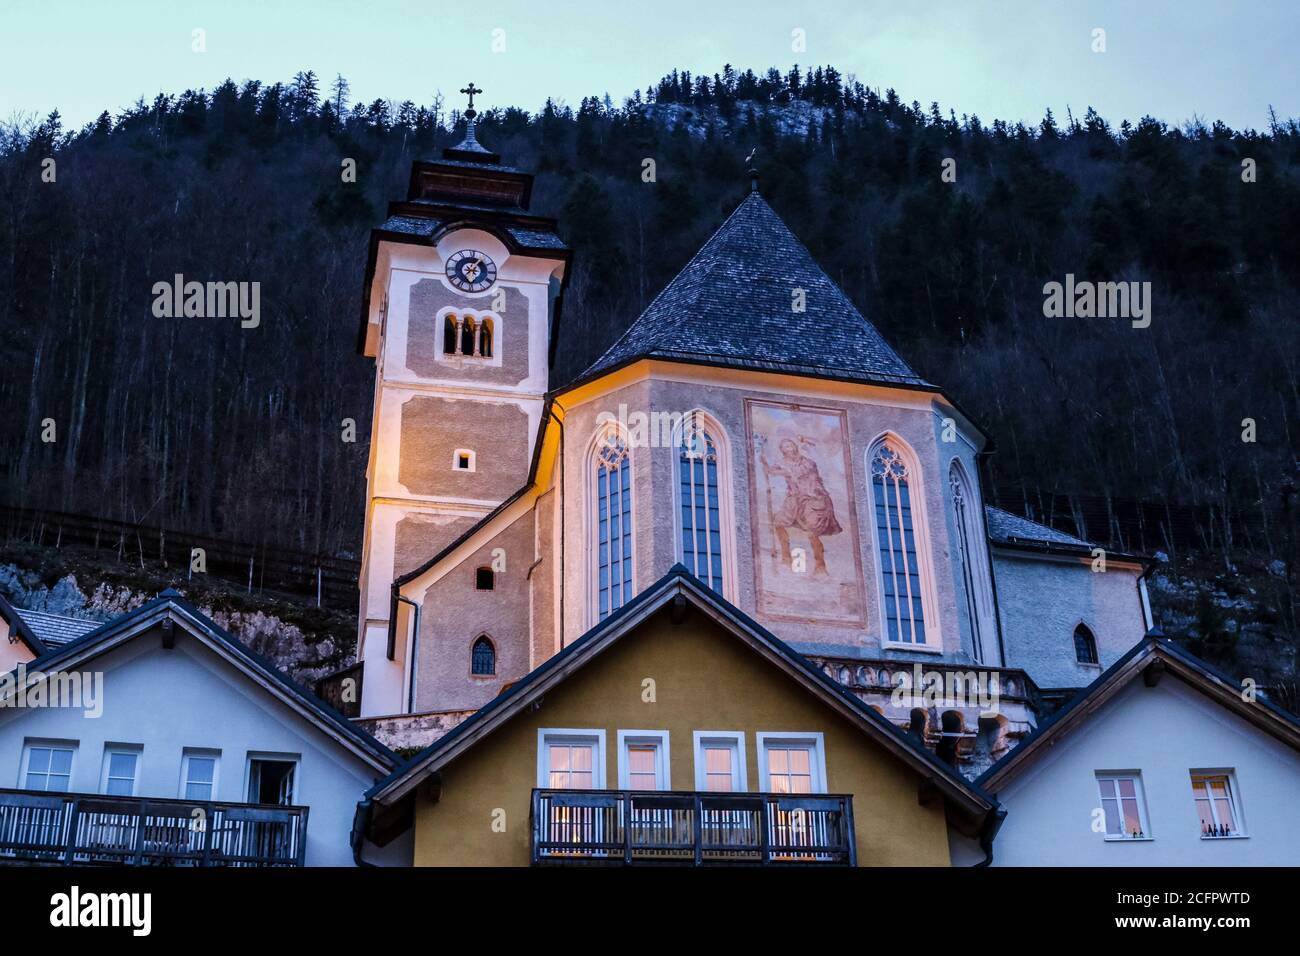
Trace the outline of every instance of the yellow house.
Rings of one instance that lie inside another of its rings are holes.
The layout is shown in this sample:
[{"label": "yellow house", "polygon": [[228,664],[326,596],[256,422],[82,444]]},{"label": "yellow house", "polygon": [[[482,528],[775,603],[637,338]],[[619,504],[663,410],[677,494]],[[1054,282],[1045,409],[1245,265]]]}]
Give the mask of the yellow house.
[{"label": "yellow house", "polygon": [[950,865],[949,831],[989,846],[1001,815],[994,800],[679,566],[625,607],[555,656],[374,787],[359,806],[353,839],[366,835],[381,845],[413,827],[416,865],[643,864]]}]

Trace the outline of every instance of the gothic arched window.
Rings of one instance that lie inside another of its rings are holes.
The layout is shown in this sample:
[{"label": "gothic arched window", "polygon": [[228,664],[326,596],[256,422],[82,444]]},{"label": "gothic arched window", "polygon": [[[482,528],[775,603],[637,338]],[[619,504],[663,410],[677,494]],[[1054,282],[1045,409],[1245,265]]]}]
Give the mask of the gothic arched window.
[{"label": "gothic arched window", "polygon": [[968,615],[970,623],[974,659],[978,664],[985,661],[984,647],[985,631],[991,628],[989,603],[991,590],[987,574],[985,551],[979,544],[983,541],[982,522],[978,515],[978,499],[959,462],[954,459],[949,471],[950,489],[957,526],[959,554]]},{"label": "gothic arched window", "polygon": [[710,588],[721,594],[724,580],[723,535],[720,514],[719,467],[718,449],[713,437],[703,425],[691,419],[683,425],[677,451],[677,462],[680,505],[680,542],[682,563]]},{"label": "gothic arched window", "polygon": [[477,638],[472,646],[471,659],[471,674],[475,676],[493,676],[496,672],[496,655],[494,647],[490,639],[484,635]]},{"label": "gothic arched window", "polygon": [[882,584],[881,596],[887,641],[916,644],[926,643],[921,566],[914,526],[908,461],[891,439],[876,444],[868,458],[875,515],[876,538]]},{"label": "gothic arched window", "polygon": [[1074,631],[1074,644],[1077,663],[1097,664],[1098,660],[1096,640],[1089,628],[1081,622]]},{"label": "gothic arched window", "polygon": [[597,620],[602,620],[632,598],[632,544],[631,539],[632,505],[630,483],[630,462],[625,439],[611,430],[598,439],[594,451],[593,470],[595,501],[595,516],[596,598]]},{"label": "gothic arched window", "polygon": [[452,355],[456,354],[457,348],[458,333],[456,316],[453,314],[447,314],[444,319],[443,342],[443,354]]}]

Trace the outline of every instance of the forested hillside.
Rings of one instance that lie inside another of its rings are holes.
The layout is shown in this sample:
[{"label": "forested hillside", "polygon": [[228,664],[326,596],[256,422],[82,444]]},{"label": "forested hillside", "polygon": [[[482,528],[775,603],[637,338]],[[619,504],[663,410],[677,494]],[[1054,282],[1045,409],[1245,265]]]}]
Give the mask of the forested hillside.
[{"label": "forested hillside", "polygon": [[[1095,113],[1046,117],[1033,128],[912,103],[844,79],[833,69],[739,74],[729,67],[711,77],[677,73],[615,105],[608,96],[482,115],[478,137],[514,165],[538,172],[533,209],[555,216],[577,255],[563,329],[598,355],[680,267],[747,189],[743,158],[756,146],[763,192],[831,275],[922,376],[940,384],[997,438],[993,476],[1013,507],[1039,508],[1045,494],[1110,503],[1130,499],[1190,508],[1178,534],[1152,528],[1146,547],[1196,547],[1226,567],[1243,552],[1296,564],[1296,457],[1300,441],[1300,128],[1292,118],[1253,132],[1194,122],[1176,129],[1150,118],[1114,126]],[[350,104],[346,81],[323,84],[306,72],[287,84],[246,81],[144,101],[71,132],[57,118],[7,123],[0,138],[0,467],[5,501],[333,553],[356,551],[360,537],[373,365],[353,352],[368,230],[404,192],[410,163],[460,139],[465,125],[447,102]],[[1081,279],[1150,281],[1153,299],[1149,329],[1124,320],[1044,318],[1043,286],[1070,273]],[[159,319],[152,314],[153,286],[180,273],[192,280],[261,282],[261,325],[244,330],[237,319]],[[1116,521],[1085,529],[1117,546],[1137,547]],[[342,182],[343,159],[357,160],[357,183]],[[345,418],[357,421],[357,442],[341,441]],[[956,182],[941,180],[944,159],[955,159]],[[644,159],[655,159],[656,182],[643,182]],[[44,159],[55,159],[55,182],[43,181]]]}]

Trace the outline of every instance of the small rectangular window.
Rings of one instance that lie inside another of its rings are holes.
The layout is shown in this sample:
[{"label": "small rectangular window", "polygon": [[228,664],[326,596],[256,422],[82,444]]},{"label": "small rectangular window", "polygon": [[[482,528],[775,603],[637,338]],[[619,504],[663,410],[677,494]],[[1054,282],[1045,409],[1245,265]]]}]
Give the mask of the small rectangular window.
[{"label": "small rectangular window", "polygon": [[665,791],[670,789],[669,735],[667,731],[619,730],[618,734],[619,746],[619,789],[639,791]]},{"label": "small rectangular window", "polygon": [[70,743],[33,743],[26,746],[24,756],[24,767],[21,786],[26,789],[50,792],[69,792],[75,745]]},{"label": "small rectangular window", "polygon": [[490,591],[494,589],[494,573],[491,567],[480,567],[476,569],[475,583],[476,581],[476,590],[485,591]]},{"label": "small rectangular window", "polygon": [[604,757],[605,731],[599,730],[541,729],[539,733],[538,768],[538,787],[550,789],[605,789]]},{"label": "small rectangular window", "polygon": [[826,783],[823,735],[819,732],[803,733],[760,733],[756,735],[759,754],[762,789],[770,793],[785,794],[826,793]]},{"label": "small rectangular window", "polygon": [[1199,820],[1201,837],[1207,839],[1244,836],[1240,815],[1237,805],[1231,771],[1191,771],[1192,789]]},{"label": "small rectangular window", "polygon": [[137,773],[141,752],[139,747],[106,747],[101,787],[102,793],[118,796],[133,796],[135,792]]},{"label": "small rectangular window", "polygon": [[215,799],[219,755],[216,751],[193,750],[186,749],[183,755],[182,764],[181,799],[206,802]]},{"label": "small rectangular window", "polygon": [[1147,816],[1140,772],[1098,772],[1097,777],[1102,809],[1104,814],[1106,840],[1151,839]]},{"label": "small rectangular window", "polygon": [[747,781],[743,733],[724,731],[696,731],[695,736],[695,758],[696,790],[708,792],[743,792],[747,790]]}]

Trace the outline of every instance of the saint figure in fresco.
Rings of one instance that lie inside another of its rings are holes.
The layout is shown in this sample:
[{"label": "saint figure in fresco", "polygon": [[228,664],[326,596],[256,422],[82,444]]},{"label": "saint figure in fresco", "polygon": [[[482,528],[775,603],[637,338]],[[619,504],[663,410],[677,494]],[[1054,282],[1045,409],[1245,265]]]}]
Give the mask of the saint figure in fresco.
[{"label": "saint figure in fresco", "polygon": [[828,575],[822,537],[840,533],[843,529],[837,520],[832,499],[823,482],[816,462],[808,456],[794,439],[786,438],[780,442],[781,460],[775,464],[770,463],[764,454],[762,461],[765,477],[780,476],[786,480],[786,495],[779,508],[771,517],[772,525],[781,549],[782,560],[788,567],[792,562],[789,535],[790,529],[795,528],[807,534],[814,559],[814,574]]}]

